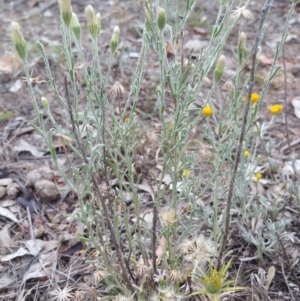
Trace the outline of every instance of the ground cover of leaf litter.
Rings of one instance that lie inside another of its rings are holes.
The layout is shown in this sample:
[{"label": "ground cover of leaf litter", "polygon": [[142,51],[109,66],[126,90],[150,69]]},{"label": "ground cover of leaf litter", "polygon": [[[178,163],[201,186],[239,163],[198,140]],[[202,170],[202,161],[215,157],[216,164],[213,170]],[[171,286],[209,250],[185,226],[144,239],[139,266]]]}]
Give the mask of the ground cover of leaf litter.
[{"label": "ground cover of leaf litter", "polygon": [[[53,280],[48,277],[49,273],[55,273],[56,286],[62,289],[68,284],[75,300],[94,300],[103,294],[102,287],[93,283],[93,268],[86,260],[91,252],[78,241],[77,234],[84,232],[84,226],[68,215],[78,207],[76,196],[66,188],[58,172],[53,167],[50,155],[43,140],[26,124],[37,121],[23,76],[22,66],[10,41],[8,29],[11,20],[20,21],[28,46],[32,78],[36,79],[34,86],[37,97],[44,96],[49,100],[52,113],[64,125],[64,114],[47,86],[47,78],[43,63],[34,43],[38,39],[44,44],[49,56],[54,76],[63,90],[63,75],[66,71],[60,46],[61,40],[58,1],[43,1],[5,0],[1,4],[0,21],[0,133],[0,300],[46,300],[47,292],[53,288]],[[273,79],[257,118],[258,123],[272,118],[268,108],[275,103],[283,104],[288,120],[288,132],[291,146],[287,144],[284,114],[277,115],[275,123],[268,130],[257,150],[262,158],[260,165],[264,180],[251,185],[250,192],[264,195],[270,204],[277,201],[285,203],[277,218],[285,218],[289,220],[286,231],[295,235],[278,253],[263,254],[265,261],[263,265],[257,260],[255,248],[244,241],[238,227],[232,227],[228,249],[233,249],[234,267],[239,270],[239,285],[250,286],[250,275],[261,267],[265,272],[274,265],[276,273],[267,293],[270,299],[265,296],[262,289],[256,290],[260,300],[292,300],[292,294],[296,299],[300,276],[300,235],[299,204],[291,194],[286,191],[286,181],[279,176],[278,170],[285,169],[292,180],[299,196],[299,176],[293,171],[300,168],[300,92],[299,88],[300,66],[299,40],[300,32],[300,6],[298,5],[289,25],[285,53],[286,75],[282,71]],[[110,84],[120,82],[125,88],[129,88],[131,75],[137,61],[141,40],[143,20],[140,8],[131,0],[84,1],[73,0],[72,5],[81,23],[85,25],[84,8],[89,3],[102,14],[101,47],[107,53],[113,27],[119,25],[121,30],[120,57],[115,61]],[[267,76],[277,44],[281,38],[281,33],[291,1],[274,1],[267,23],[257,72],[263,78]],[[150,54],[137,113],[147,129],[147,135],[156,135],[159,122],[152,110],[155,100],[155,84],[158,80],[158,61],[154,54]],[[218,0],[208,4],[198,0],[197,9],[188,22],[186,44],[192,44],[196,53],[210,39],[212,22],[216,16]],[[145,186],[140,186],[144,193],[151,184],[149,173],[156,165],[155,160],[156,144],[146,143],[140,153],[136,155],[136,165],[140,168]],[[249,7],[254,15],[254,20],[244,20],[240,26],[247,36],[249,46],[254,40],[262,5],[254,1]],[[230,36],[224,53],[228,56],[224,80],[229,79],[236,67],[236,60],[229,58],[235,55],[238,26]],[[201,161],[209,168],[209,159],[213,154],[203,134],[199,134]],[[270,155],[276,162],[277,168],[272,170],[268,161],[265,146],[271,138],[277,141]],[[41,182],[39,173],[46,175],[48,188],[52,192],[45,195],[39,194]],[[88,51],[91,41],[88,34],[83,34],[82,43]],[[255,233],[260,221],[253,219],[251,224]],[[246,300],[246,295],[233,297],[229,300]],[[62,151],[58,157],[67,166],[65,155]],[[253,90],[259,92],[262,84],[257,81]],[[295,154],[295,168],[291,167],[291,154]],[[277,65],[283,65],[283,60],[280,56]],[[167,98],[167,105],[172,106],[172,101]],[[199,109],[203,103],[199,96]],[[285,103],[285,79],[287,83]]]}]

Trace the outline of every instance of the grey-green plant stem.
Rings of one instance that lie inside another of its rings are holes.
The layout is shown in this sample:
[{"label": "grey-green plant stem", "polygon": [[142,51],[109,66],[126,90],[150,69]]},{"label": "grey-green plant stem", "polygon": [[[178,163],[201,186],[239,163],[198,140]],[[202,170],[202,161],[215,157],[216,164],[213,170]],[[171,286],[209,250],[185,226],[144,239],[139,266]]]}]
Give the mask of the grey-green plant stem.
[{"label": "grey-green plant stem", "polygon": [[[292,5],[290,9],[284,25],[283,31],[281,36],[281,40],[278,44],[276,50],[271,67],[270,68],[269,74],[268,81],[266,81],[263,88],[263,92],[261,96],[262,100],[263,99],[268,87],[269,87],[271,81],[276,74],[280,68],[280,67],[277,68],[276,66],[277,60],[279,56],[283,46],[287,37],[287,32],[289,23],[293,12],[297,3],[296,4],[293,0],[292,3]],[[274,70],[275,68],[275,72]]]},{"label": "grey-green plant stem", "polygon": [[287,106],[288,108],[287,99],[287,73],[286,69],[285,52],[284,50],[285,48],[283,44],[282,51],[283,66],[284,78],[284,112],[285,130],[285,134],[288,145],[289,151],[291,155],[292,151],[289,135],[289,130],[287,114]]},{"label": "grey-green plant stem", "polygon": [[220,270],[222,263],[222,259],[225,247],[226,246],[229,232],[230,218],[230,212],[232,200],[234,192],[234,186],[236,178],[238,167],[240,162],[243,144],[244,138],[246,133],[246,129],[248,118],[250,105],[250,101],[254,82],[256,59],[257,54],[259,45],[261,40],[261,35],[263,27],[266,17],[271,5],[272,0],[266,0],[261,14],[259,26],[256,36],[253,52],[252,58],[252,62],[251,66],[249,87],[248,92],[245,108],[243,115],[242,126],[236,157],[234,165],[233,173],[230,181],[227,200],[226,204],[225,215],[225,224],[223,237],[220,245],[218,265],[217,269]]},{"label": "grey-green plant stem", "polygon": [[165,54],[165,50],[164,43],[163,32],[161,29],[158,44],[159,42],[158,48],[159,46],[159,54],[160,74],[160,85],[161,83],[160,92],[160,96],[158,99],[158,106],[160,118],[163,122],[164,118],[164,116],[165,100],[165,77],[164,72]]}]

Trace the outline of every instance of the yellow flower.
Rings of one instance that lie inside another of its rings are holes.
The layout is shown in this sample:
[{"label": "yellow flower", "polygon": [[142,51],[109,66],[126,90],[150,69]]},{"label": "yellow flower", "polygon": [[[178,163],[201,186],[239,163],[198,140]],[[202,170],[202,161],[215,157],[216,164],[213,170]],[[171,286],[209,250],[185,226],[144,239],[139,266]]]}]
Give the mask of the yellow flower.
[{"label": "yellow flower", "polygon": [[256,175],[255,175],[258,180],[262,179],[262,177],[263,177],[261,173],[256,173]]},{"label": "yellow flower", "polygon": [[250,154],[250,152],[246,150],[245,152],[244,150],[244,156],[245,158],[249,156]]},{"label": "yellow flower", "polygon": [[256,183],[260,182],[260,181],[263,177],[264,176],[260,173],[256,173],[255,176],[252,177],[252,181]]},{"label": "yellow flower", "polygon": [[187,169],[184,169],[182,173],[182,178],[188,177],[187,178],[191,176],[191,171]]},{"label": "yellow flower", "polygon": [[203,116],[208,117],[210,117],[213,113],[213,109],[209,106],[205,106],[202,111]]},{"label": "yellow flower", "polygon": [[252,104],[253,104],[257,103],[260,99],[260,95],[256,93],[252,93],[251,95],[251,99],[250,99]]},{"label": "yellow flower", "polygon": [[269,109],[271,113],[275,115],[280,113],[283,109],[283,106],[279,104],[274,104],[274,105],[269,108],[271,109]]}]

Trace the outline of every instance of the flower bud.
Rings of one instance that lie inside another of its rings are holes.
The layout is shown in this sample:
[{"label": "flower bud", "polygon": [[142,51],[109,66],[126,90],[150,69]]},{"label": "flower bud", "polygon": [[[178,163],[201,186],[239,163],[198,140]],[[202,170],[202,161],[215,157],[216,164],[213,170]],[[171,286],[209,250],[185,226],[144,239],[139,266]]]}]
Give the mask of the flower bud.
[{"label": "flower bud", "polygon": [[226,61],[225,55],[221,55],[218,60],[217,63],[217,65],[214,71],[214,80],[215,84],[218,84],[220,81],[223,75]]},{"label": "flower bud", "polygon": [[98,31],[99,34],[101,27],[101,17],[100,13],[97,13],[96,16],[96,21],[98,28],[99,33]]},{"label": "flower bud", "polygon": [[44,97],[41,97],[41,102],[44,108],[44,109],[48,111],[49,109],[49,104],[48,100]]},{"label": "flower bud", "polygon": [[160,7],[158,11],[157,23],[160,30],[163,30],[165,26],[166,22],[166,14],[165,9]]},{"label": "flower bud", "polygon": [[257,50],[256,59],[257,60],[259,60],[260,56],[262,52],[262,50],[260,46],[259,46]]},{"label": "flower bud", "polygon": [[120,32],[119,26],[116,26],[114,29],[112,37],[110,43],[111,53],[113,54],[116,50],[119,42],[119,38]]},{"label": "flower bud", "polygon": [[100,21],[101,17],[99,13],[98,13],[96,17],[95,12],[92,6],[90,5],[88,5],[85,9],[85,13],[87,20],[89,30],[91,35],[93,39],[96,39],[100,31]]},{"label": "flower bud", "polygon": [[72,13],[71,25],[70,23],[70,25],[73,32],[77,40],[80,41],[81,37],[81,27],[76,14],[74,13]]},{"label": "flower bud", "polygon": [[26,42],[23,36],[20,25],[16,22],[11,22],[10,30],[11,34],[11,38],[14,45],[21,59],[25,60],[27,55],[26,48]]},{"label": "flower bud", "polygon": [[62,17],[63,20],[66,26],[69,27],[71,22],[72,17],[72,13],[71,0],[58,0],[59,5]]},{"label": "flower bud", "polygon": [[241,64],[243,59],[243,57],[246,51],[246,36],[244,32],[241,32],[240,36],[239,37],[238,48],[238,52],[239,64]]},{"label": "flower bud", "polygon": [[146,30],[149,31],[151,27],[152,20],[153,20],[152,16],[151,11],[146,9],[145,14],[145,22]]}]

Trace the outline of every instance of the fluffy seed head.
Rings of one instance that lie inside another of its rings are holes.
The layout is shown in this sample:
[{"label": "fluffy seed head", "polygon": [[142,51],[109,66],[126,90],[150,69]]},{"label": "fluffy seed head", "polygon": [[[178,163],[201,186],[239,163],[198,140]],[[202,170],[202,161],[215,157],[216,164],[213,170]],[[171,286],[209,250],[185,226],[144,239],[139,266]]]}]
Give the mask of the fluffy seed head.
[{"label": "fluffy seed head", "polygon": [[184,259],[188,262],[194,263],[195,262],[199,262],[208,261],[211,257],[215,255],[216,251],[215,250],[215,246],[213,242],[206,238],[202,235],[200,235],[200,236],[194,239],[185,241],[178,246],[178,250],[180,254],[184,256]]},{"label": "fluffy seed head", "polygon": [[251,11],[246,8],[246,6],[241,6],[243,7],[239,7],[232,11],[233,12],[229,15],[233,18],[237,18],[237,19],[241,17],[244,17],[246,19],[253,19],[254,17]]},{"label": "fluffy seed head", "polygon": [[175,209],[171,208],[167,208],[163,210],[159,213],[159,216],[162,222],[168,226],[173,224],[174,223],[178,221],[178,218],[176,217],[176,213]]},{"label": "fluffy seed head", "polygon": [[109,94],[113,96],[114,97],[120,98],[120,97],[124,96],[124,95],[126,92],[126,90],[124,86],[118,82],[115,82],[114,84],[109,91]]},{"label": "fluffy seed head", "polygon": [[166,282],[171,284],[175,284],[175,285],[180,283],[185,280],[185,276],[181,271],[177,270],[172,270],[168,272],[168,276],[167,277]]}]

